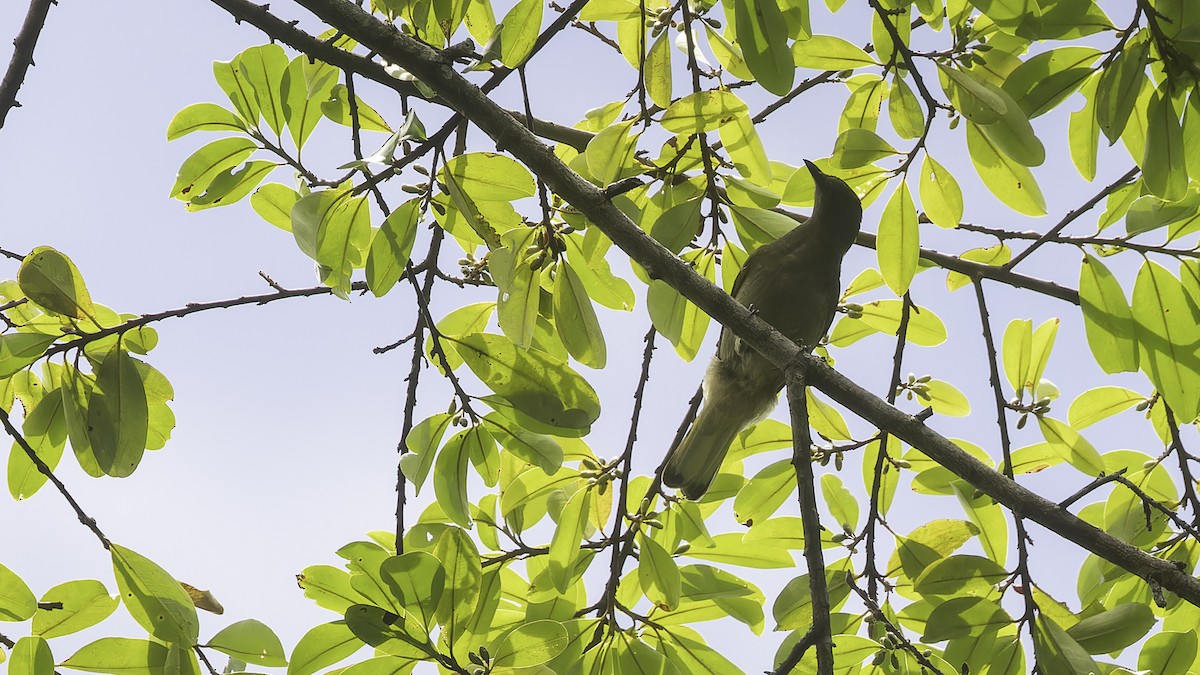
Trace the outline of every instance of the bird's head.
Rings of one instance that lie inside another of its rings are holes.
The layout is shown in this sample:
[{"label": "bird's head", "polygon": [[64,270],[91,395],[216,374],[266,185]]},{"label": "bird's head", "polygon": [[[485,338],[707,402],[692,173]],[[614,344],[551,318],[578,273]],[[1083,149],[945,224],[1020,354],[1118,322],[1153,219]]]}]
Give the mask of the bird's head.
[{"label": "bird's head", "polygon": [[852,188],[839,178],[825,174],[812,162],[805,160],[806,165],[814,180],[815,188],[812,218],[822,223],[822,227],[833,227],[848,237],[847,249],[861,226],[862,212],[861,201]]}]

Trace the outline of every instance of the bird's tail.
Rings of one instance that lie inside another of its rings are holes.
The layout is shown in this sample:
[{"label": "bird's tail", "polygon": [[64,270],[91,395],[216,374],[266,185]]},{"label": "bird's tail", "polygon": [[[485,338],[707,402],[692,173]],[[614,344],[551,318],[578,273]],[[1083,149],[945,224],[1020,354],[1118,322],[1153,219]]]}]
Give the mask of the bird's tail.
[{"label": "bird's tail", "polygon": [[663,481],[667,486],[679,488],[687,499],[696,500],[703,496],[710,486],[734,439],[743,427],[742,421],[713,405],[707,403],[698,415],[688,434],[672,452],[663,470]]}]

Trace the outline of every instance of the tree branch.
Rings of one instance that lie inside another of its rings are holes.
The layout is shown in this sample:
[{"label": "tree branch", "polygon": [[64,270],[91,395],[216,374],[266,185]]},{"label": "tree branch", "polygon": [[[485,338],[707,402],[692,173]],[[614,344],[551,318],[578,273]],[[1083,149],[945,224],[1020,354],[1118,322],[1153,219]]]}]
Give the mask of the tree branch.
[{"label": "tree branch", "polygon": [[818,675],[833,675],[833,646],[830,622],[830,605],[822,547],[821,532],[811,452],[812,442],[810,434],[806,399],[807,393],[806,362],[796,361],[785,372],[787,393],[793,437],[792,463],[795,470],[804,539],[804,555],[807,565],[812,608],[812,631],[815,642]]},{"label": "tree branch", "polygon": [[56,4],[56,0],[32,0],[21,28],[14,40],[14,51],[3,79],[0,83],[0,129],[4,126],[7,114],[13,107],[20,107],[17,97],[17,93],[24,81],[29,67],[34,65],[33,56],[36,45],[51,5]]},{"label": "tree branch", "polygon": [[1200,606],[1200,581],[1169,563],[1127,544],[1085,522],[1041,496],[1013,482],[963,451],[918,419],[891,406],[811,355],[802,354],[797,346],[676,257],[635,224],[604,196],[604,192],[572,171],[542,142],[485,94],[463,78],[432,49],[390,28],[357,6],[340,0],[297,0],[318,17],[413,73],[492,138],[500,149],[510,152],[585,216],[646,271],[649,277],[666,282],[782,369],[798,357],[808,362],[810,384],[873,424],[904,440],[999,502],[1124,569],[1161,586]]},{"label": "tree branch", "polygon": [[95,519],[86,514],[64,485],[30,445],[21,433],[12,423],[8,413],[0,407],[0,422],[6,431],[23,450],[40,473],[50,481],[67,501],[75,512],[80,522],[96,536],[105,549],[109,548],[109,541],[99,528]]}]

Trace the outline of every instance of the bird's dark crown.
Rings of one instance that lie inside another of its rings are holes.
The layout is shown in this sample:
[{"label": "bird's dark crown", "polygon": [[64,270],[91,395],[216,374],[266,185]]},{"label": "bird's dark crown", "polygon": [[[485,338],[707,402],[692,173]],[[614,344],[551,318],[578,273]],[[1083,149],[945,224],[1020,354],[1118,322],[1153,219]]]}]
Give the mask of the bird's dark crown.
[{"label": "bird's dark crown", "polygon": [[841,179],[825,174],[810,162],[806,161],[807,168],[813,176],[815,187],[812,219],[822,224],[822,228],[833,228],[846,235],[851,244],[861,225],[862,215],[861,202],[857,194]]}]

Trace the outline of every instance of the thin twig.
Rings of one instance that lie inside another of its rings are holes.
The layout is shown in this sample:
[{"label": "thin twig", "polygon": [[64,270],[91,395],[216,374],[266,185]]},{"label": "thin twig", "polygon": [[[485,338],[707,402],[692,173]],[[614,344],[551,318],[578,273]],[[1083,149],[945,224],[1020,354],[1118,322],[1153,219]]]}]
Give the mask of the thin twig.
[{"label": "thin twig", "polygon": [[31,446],[20,432],[12,423],[8,413],[0,407],[0,422],[6,431],[22,449],[40,473],[49,480],[66,500],[75,512],[79,521],[97,537],[104,548],[108,549],[110,544],[108,539],[99,528],[95,519],[87,515],[62,482]]}]

